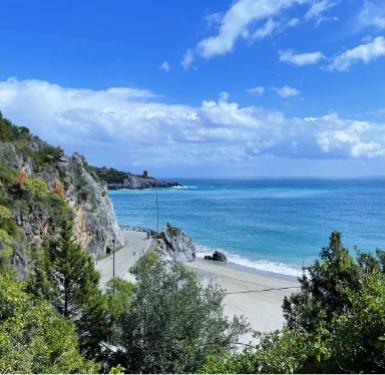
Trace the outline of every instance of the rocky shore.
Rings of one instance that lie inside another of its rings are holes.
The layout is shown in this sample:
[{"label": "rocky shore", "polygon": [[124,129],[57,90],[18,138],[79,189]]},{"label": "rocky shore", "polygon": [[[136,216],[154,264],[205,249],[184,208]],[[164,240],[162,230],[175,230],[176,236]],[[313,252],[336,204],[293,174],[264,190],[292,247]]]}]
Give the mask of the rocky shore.
[{"label": "rocky shore", "polygon": [[95,176],[100,180],[106,183],[109,190],[132,189],[164,188],[169,188],[173,187],[182,186],[180,183],[173,181],[165,181],[159,180],[154,177],[150,176],[147,171],[143,171],[141,175],[131,173],[117,170],[118,169],[103,167],[90,167]]}]

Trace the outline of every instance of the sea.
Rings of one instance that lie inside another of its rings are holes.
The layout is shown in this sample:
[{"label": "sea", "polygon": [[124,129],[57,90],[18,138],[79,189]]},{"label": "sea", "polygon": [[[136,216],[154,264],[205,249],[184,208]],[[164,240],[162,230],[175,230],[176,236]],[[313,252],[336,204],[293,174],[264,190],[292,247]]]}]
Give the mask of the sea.
[{"label": "sea", "polygon": [[217,250],[224,252],[230,262],[253,269],[291,276],[298,276],[303,266],[309,266],[317,258],[322,247],[327,246],[331,232],[335,230],[342,232],[344,244],[353,254],[360,250],[373,252],[378,248],[385,249],[385,178],[337,179],[278,179],[177,179],[184,186],[170,189],[122,190],[109,192],[117,215],[118,223],[123,226],[157,229],[157,199],[159,211],[159,228],[163,228],[167,223],[182,228],[190,235],[197,247],[199,256],[203,256]]}]

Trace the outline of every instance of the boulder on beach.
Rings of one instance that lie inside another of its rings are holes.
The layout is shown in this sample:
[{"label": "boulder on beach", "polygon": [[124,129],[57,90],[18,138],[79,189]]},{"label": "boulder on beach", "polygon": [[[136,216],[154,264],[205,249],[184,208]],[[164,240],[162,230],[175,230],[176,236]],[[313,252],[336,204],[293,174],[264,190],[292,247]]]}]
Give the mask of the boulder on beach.
[{"label": "boulder on beach", "polygon": [[219,251],[215,251],[211,256],[209,255],[204,256],[205,261],[206,260],[210,260],[222,262],[226,262],[227,260],[227,258],[225,254]]}]

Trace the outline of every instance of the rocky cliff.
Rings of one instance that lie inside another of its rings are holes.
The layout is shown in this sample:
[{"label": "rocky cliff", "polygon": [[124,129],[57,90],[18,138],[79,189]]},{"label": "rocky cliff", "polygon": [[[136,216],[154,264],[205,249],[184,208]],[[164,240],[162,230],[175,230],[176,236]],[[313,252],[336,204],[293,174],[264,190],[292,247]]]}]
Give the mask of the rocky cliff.
[{"label": "rocky cliff", "polygon": [[[64,216],[70,215],[73,220],[75,235],[85,248],[89,250],[94,257],[103,255],[115,246],[123,245],[123,239],[121,231],[117,223],[114,211],[108,195],[106,184],[94,177],[83,157],[77,154],[67,157],[60,148],[51,146],[30,134],[27,128],[21,128],[14,125],[0,115],[0,205],[3,209],[11,212],[13,219],[20,231],[20,235],[25,237],[24,246],[20,242],[20,246],[13,244],[14,254],[14,262],[26,267],[28,260],[28,253],[25,249],[35,244],[39,246],[46,235],[53,234],[58,231]],[[5,241],[0,228],[0,256],[2,249],[2,245]]]}]

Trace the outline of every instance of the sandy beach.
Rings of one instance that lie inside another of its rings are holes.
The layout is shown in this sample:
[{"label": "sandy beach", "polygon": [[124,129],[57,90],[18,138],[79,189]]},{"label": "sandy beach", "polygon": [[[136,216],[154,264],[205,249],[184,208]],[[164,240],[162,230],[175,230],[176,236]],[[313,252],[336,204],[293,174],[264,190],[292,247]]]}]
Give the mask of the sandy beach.
[{"label": "sandy beach", "polygon": [[[263,332],[268,332],[282,328],[282,325],[284,321],[281,307],[284,296],[289,295],[297,289],[298,283],[296,279],[292,277],[270,273],[259,272],[245,267],[241,267],[228,263],[226,264],[200,259],[185,264],[191,269],[197,272],[207,282],[216,282],[225,290],[226,294],[224,302],[224,311],[226,316],[231,317],[234,315],[243,315],[249,323],[252,330],[257,330]],[[249,333],[240,338],[240,342],[246,343],[253,340],[251,333]],[[265,290],[267,289],[282,289],[280,290]]]}]

